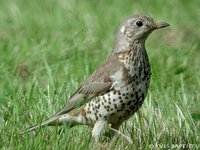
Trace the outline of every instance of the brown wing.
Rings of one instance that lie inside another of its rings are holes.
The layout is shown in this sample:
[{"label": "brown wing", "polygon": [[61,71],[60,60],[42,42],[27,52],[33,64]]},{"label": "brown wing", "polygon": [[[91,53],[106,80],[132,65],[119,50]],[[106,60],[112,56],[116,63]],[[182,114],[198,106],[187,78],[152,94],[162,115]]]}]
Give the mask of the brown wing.
[{"label": "brown wing", "polygon": [[100,66],[86,81],[82,83],[79,89],[72,95],[67,103],[61,110],[57,112],[54,116],[60,115],[68,112],[88,102],[93,98],[100,95],[107,93],[110,89],[112,85],[112,80],[111,82],[110,76],[114,74],[115,72],[119,70],[121,66],[121,62],[119,62],[117,53],[110,55],[103,65]]}]

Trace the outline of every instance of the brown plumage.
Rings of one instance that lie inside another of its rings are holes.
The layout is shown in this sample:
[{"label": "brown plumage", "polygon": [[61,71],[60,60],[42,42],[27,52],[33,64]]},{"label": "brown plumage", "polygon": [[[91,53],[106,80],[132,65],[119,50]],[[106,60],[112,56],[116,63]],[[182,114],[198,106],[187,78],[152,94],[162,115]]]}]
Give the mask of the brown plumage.
[{"label": "brown plumage", "polygon": [[71,96],[66,105],[49,119],[36,126],[31,127],[26,131],[31,131],[41,127],[53,125],[59,125],[64,123],[68,123],[71,125],[84,124],[93,126],[92,136],[97,140],[104,129],[106,124],[111,124],[112,128],[118,129],[122,123],[133,115],[141,106],[146,96],[148,90],[151,74],[150,64],[145,47],[145,42],[148,36],[153,30],[169,26],[170,25],[164,22],[154,23],[153,19],[147,16],[141,15],[136,15],[129,18],[121,25],[116,37],[112,53],[110,55],[107,59],[87,80],[82,83],[75,93]]}]

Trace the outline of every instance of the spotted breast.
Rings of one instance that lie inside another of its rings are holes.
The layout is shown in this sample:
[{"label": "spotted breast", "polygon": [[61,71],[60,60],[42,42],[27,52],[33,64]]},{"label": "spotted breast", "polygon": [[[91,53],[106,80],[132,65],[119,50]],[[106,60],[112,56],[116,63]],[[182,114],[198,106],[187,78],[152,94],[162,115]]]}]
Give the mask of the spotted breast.
[{"label": "spotted breast", "polygon": [[100,96],[90,102],[86,104],[85,108],[86,114],[86,119],[89,124],[94,124],[98,121],[105,121],[113,125],[111,126],[117,129],[120,126],[122,122],[126,120],[131,116],[139,109],[143,102],[146,96],[149,85],[151,74],[150,66],[148,57],[144,46],[139,44],[133,49],[128,50],[125,52],[120,52],[116,54],[116,56],[122,64],[121,68],[113,75],[110,77],[113,83],[110,92]]}]

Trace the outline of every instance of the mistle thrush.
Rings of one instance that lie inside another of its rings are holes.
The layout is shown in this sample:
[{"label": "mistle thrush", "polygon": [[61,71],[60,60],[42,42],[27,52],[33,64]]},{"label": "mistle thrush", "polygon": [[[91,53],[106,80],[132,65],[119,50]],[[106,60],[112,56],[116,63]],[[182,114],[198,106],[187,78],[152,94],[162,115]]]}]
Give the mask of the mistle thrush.
[{"label": "mistle thrush", "polygon": [[161,22],[155,23],[152,18],[144,15],[134,15],[123,22],[117,33],[113,49],[110,55],[105,61],[87,80],[83,82],[73,95],[69,99],[64,107],[50,118],[36,126],[31,127],[26,131],[31,131],[41,127],[65,124],[69,124],[72,126],[80,124],[93,126],[92,135],[97,141],[100,135],[104,130],[106,124],[111,124],[111,127],[118,130],[121,124],[132,116],[141,106],[147,94],[151,76],[151,70],[149,60],[145,46],[145,41],[151,32],[157,29],[169,26],[169,23]]}]

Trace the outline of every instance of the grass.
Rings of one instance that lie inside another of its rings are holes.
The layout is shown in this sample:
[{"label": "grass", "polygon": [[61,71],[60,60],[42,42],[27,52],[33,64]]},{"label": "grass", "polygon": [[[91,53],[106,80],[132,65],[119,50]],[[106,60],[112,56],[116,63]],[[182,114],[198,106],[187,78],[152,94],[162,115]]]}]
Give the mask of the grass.
[{"label": "grass", "polygon": [[106,57],[112,49],[115,32],[122,21],[128,16],[134,14],[143,13],[151,16],[156,20],[166,21],[172,25],[168,28],[154,32],[149,38],[146,44],[152,67],[152,78],[148,95],[142,108],[132,118],[122,125],[120,132],[132,138],[133,144],[129,145],[121,137],[115,144],[115,149],[170,149],[177,148],[182,149],[186,148],[197,149],[200,147],[200,92],[200,60],[200,34],[199,1],[163,1],[157,0],[150,2],[146,0],[138,1],[102,0],[84,1],[65,0],[54,0],[50,1],[46,0],[41,1],[37,0],[32,1],[16,0],[0,0],[0,7],[0,123],[0,149],[94,149],[98,147],[104,149],[111,149],[110,143],[100,143],[97,146],[91,136],[91,130],[89,127],[79,126],[66,131],[62,134],[58,134],[59,127],[50,127],[42,129],[36,136],[30,134],[18,135],[19,131],[31,125],[38,123],[50,116],[65,104],[66,100],[76,89],[81,81],[87,78]]}]

